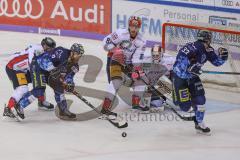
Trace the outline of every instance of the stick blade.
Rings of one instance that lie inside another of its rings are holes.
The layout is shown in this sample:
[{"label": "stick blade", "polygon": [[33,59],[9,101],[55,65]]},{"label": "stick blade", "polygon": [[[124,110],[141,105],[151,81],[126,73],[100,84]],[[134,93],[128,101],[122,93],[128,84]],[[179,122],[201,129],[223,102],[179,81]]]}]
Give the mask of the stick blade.
[{"label": "stick blade", "polygon": [[128,127],[128,123],[126,122],[121,122],[123,123],[117,122],[113,122],[112,120],[108,119],[109,122],[113,125],[118,128],[124,128]]}]

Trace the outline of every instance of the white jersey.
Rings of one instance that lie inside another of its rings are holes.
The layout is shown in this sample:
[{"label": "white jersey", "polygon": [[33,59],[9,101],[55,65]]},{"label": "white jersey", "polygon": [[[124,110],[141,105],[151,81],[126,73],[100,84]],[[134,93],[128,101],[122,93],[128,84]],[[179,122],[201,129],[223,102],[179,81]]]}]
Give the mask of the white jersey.
[{"label": "white jersey", "polygon": [[103,42],[104,48],[107,51],[109,51],[115,47],[119,47],[123,49],[125,57],[126,63],[126,64],[137,63],[141,63],[141,61],[143,58],[144,53],[146,46],[146,41],[145,41],[140,33],[137,34],[136,38],[132,40],[129,33],[128,29],[118,29],[117,31],[112,33],[104,38]]},{"label": "white jersey", "polygon": [[14,53],[11,57],[11,60],[8,62],[7,67],[16,71],[21,71],[26,72],[31,69],[29,67],[32,61],[32,57],[33,58],[35,54],[36,56],[43,53],[44,52],[42,46],[39,44],[35,44],[33,45],[29,45],[26,49],[21,51],[22,52],[18,52]]},{"label": "white jersey", "polygon": [[144,56],[143,65],[143,69],[146,74],[152,85],[156,84],[156,83],[159,79],[159,78],[163,76],[163,75],[168,76],[170,75],[170,71],[173,69],[174,61],[175,63],[176,57],[174,56],[172,56],[166,53],[163,54],[163,57],[162,57],[160,62],[156,64],[157,63],[153,63],[151,52],[150,53],[146,52]]}]

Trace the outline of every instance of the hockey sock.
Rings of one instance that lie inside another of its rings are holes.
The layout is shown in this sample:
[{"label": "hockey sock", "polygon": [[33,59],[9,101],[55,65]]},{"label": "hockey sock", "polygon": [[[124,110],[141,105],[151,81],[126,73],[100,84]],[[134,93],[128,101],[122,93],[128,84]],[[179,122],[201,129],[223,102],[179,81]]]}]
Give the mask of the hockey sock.
[{"label": "hockey sock", "polygon": [[40,96],[39,98],[38,96],[38,101],[41,102],[45,101],[45,96]]},{"label": "hockey sock", "polygon": [[32,92],[27,92],[21,99],[19,102],[19,106],[20,104],[21,108],[25,108],[26,107],[33,102],[36,98],[37,97],[35,97],[30,93]]},{"label": "hockey sock", "polygon": [[109,98],[105,98],[103,103],[102,108],[105,110],[110,110],[111,102],[112,102]]},{"label": "hockey sock", "polygon": [[200,123],[203,121],[205,112],[205,106],[203,105],[198,105],[195,107],[195,112],[196,120],[199,124]]},{"label": "hockey sock", "polygon": [[11,97],[8,102],[8,105],[7,105],[10,109],[14,107],[16,104],[16,100],[12,97]]},{"label": "hockey sock", "polygon": [[132,98],[132,106],[135,107],[139,106],[140,104],[140,97],[139,96],[133,95]]}]

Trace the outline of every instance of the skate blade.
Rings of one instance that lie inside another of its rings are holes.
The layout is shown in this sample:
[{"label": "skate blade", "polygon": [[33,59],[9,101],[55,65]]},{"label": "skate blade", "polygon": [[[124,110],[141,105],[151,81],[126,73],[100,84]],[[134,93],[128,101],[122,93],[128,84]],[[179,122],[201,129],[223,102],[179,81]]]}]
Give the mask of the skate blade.
[{"label": "skate blade", "polygon": [[54,108],[50,109],[43,107],[38,107],[38,110],[43,111],[54,111]]},{"label": "skate blade", "polygon": [[17,122],[22,122],[24,120],[17,115],[15,118]]},{"label": "skate blade", "polygon": [[196,133],[200,135],[211,136],[211,132],[204,132],[197,130]]},{"label": "skate blade", "polygon": [[69,121],[76,121],[77,119],[77,117],[73,118],[72,118],[65,116],[60,116],[60,114],[58,118],[62,120]]},{"label": "skate blade", "polygon": [[11,111],[14,116],[15,116],[15,120],[18,122],[24,121],[23,120],[17,113],[13,108]]},{"label": "skate blade", "polygon": [[162,109],[150,109],[149,112],[152,113],[160,113],[164,112],[164,108],[160,108]]},{"label": "skate blade", "polygon": [[108,115],[103,115],[101,116],[97,119],[105,120],[109,120],[107,119],[112,120],[116,120],[117,118],[117,117],[112,115],[106,116]]},{"label": "skate blade", "polygon": [[149,114],[150,112],[150,110],[144,111],[137,109],[131,109],[129,110],[133,113],[142,114]]},{"label": "skate blade", "polygon": [[3,121],[10,122],[20,122],[23,120],[19,117],[20,118],[14,117],[3,116],[2,119]]},{"label": "skate blade", "polygon": [[3,116],[2,115],[2,120],[6,122],[16,122],[17,121],[15,117]]}]

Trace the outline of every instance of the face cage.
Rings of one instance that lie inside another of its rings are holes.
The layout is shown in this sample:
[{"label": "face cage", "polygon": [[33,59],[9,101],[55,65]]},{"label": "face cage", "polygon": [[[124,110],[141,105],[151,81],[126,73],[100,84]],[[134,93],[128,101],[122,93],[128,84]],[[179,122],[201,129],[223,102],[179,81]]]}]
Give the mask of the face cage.
[{"label": "face cage", "polygon": [[152,54],[152,58],[153,62],[157,62],[156,61],[160,62],[162,58],[162,54],[156,51],[153,51]]}]

